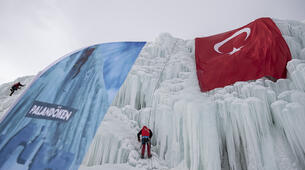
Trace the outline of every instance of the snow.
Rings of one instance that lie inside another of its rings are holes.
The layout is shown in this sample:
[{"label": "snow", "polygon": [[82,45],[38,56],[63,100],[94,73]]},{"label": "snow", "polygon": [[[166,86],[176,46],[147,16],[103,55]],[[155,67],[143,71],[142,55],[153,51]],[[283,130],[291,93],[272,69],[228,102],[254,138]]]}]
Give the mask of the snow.
[{"label": "snow", "polygon": [[[233,85],[220,88],[202,94],[199,89],[194,58],[194,41],[175,38],[168,34],[161,34],[156,40],[145,45],[114,101],[108,111],[84,159],[80,170],[108,169],[112,170],[121,169],[133,170],[152,169],[195,170],[199,169],[212,170],[241,170],[245,169],[252,170],[300,170],[305,169],[305,123],[305,24],[295,21],[274,20],[280,29],[291,51],[293,59],[287,64],[288,78],[273,82],[264,77],[256,81],[242,82],[237,82]],[[152,159],[140,159],[140,145],[137,141],[136,134],[143,125],[147,125],[154,133],[152,140]],[[6,97],[11,83],[1,85],[0,114],[2,115],[14,101],[22,91],[14,94],[12,98]],[[23,80],[30,82],[33,77],[27,77]]]},{"label": "snow", "polygon": [[102,169],[115,170],[146,170],[142,168],[135,168],[131,166],[129,166],[126,164],[104,164],[102,165],[98,165],[89,167],[85,166],[81,166],[80,169],[87,170],[98,170]]}]

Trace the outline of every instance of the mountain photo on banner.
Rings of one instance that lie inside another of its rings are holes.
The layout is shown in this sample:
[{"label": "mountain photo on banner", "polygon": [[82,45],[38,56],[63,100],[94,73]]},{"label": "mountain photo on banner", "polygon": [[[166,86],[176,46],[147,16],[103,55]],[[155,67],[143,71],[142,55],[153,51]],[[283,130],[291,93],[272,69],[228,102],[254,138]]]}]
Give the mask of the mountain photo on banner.
[{"label": "mountain photo on banner", "polygon": [[4,118],[0,123],[0,170],[15,169],[13,170],[24,169],[34,170],[47,169],[64,169],[77,170],[102,120],[118,90],[124,81],[129,71],[146,42],[115,42],[96,45],[85,48],[63,58],[51,66],[38,76],[10,110],[6,114]]},{"label": "mountain photo on banner", "polygon": [[123,43],[108,43],[103,46],[101,53],[104,59],[104,66],[103,71],[106,89],[107,89],[108,96],[108,100],[110,104],[114,98],[117,92],[123,83],[133,64],[137,58],[144,44],[143,42],[135,42],[131,43],[125,42],[121,42]]}]

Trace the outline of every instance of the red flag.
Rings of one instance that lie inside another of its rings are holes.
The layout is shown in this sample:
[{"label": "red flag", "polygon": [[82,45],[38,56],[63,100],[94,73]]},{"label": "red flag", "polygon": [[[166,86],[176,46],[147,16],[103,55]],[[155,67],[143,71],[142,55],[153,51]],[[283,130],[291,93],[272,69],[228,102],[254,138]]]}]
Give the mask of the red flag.
[{"label": "red flag", "polygon": [[243,27],[231,31],[216,35],[195,39],[195,50],[197,74],[201,91],[204,92],[215,88],[222,87],[232,84],[238,81],[243,81],[254,80],[266,76],[270,76],[276,79],[282,78],[286,78],[286,65],[289,60],[291,60],[291,56],[289,48],[282,36],[280,31],[275,24],[270,18],[260,18]]}]

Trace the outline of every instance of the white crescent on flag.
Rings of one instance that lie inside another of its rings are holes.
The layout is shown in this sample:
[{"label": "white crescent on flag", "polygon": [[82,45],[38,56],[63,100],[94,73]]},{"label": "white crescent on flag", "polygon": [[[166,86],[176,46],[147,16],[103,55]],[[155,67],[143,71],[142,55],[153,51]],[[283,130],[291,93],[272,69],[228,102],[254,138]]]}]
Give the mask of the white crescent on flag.
[{"label": "white crescent on flag", "polygon": [[[251,29],[249,28],[244,28],[236,32],[232,35],[226,39],[220,42],[215,44],[214,46],[214,50],[218,53],[223,54],[223,53],[219,51],[220,50],[218,49],[230,40],[234,38],[243,33],[246,33],[247,35],[245,39],[246,40],[249,36],[251,32]],[[233,47],[233,50],[231,52],[227,53],[227,54],[231,55],[240,50],[243,46],[241,46],[237,48]]]}]

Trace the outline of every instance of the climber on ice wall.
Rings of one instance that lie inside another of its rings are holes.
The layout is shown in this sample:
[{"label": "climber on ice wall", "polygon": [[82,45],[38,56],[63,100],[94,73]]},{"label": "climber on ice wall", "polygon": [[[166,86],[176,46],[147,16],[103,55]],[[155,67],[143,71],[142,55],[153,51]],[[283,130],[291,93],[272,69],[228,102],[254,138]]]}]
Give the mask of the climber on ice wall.
[{"label": "climber on ice wall", "polygon": [[17,83],[16,83],[11,87],[10,92],[11,90],[10,96],[15,92],[13,91],[17,91],[15,90],[22,88],[19,86],[25,86],[23,85],[19,82]]},{"label": "climber on ice wall", "polygon": [[151,143],[150,141],[153,134],[151,130],[145,126],[143,126],[143,128],[139,131],[137,135],[139,143],[140,141],[140,134],[142,137],[142,144],[141,157],[143,160],[144,156],[145,150],[145,146],[147,143],[147,148],[148,158],[151,158],[152,156],[150,151]]}]

